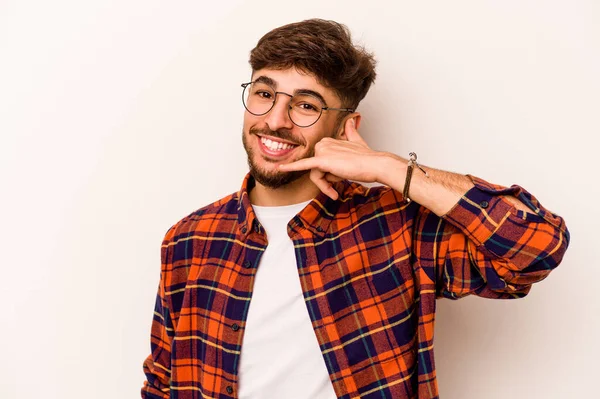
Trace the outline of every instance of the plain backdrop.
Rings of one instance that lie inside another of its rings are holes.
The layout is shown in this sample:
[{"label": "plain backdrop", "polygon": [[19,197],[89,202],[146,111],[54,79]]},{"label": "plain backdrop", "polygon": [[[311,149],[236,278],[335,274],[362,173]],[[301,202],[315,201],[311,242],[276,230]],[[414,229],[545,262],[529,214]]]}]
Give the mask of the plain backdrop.
[{"label": "plain backdrop", "polygon": [[249,80],[248,53],[262,35],[277,26],[312,17],[330,18],[349,25],[356,41],[374,52],[378,61],[378,79],[359,109],[364,116],[360,131],[371,147],[405,156],[415,150],[424,165],[478,176],[502,185],[520,184],[539,198],[542,204],[565,218],[573,239],[562,264],[523,300],[497,301],[471,297],[456,301],[438,300],[435,346],[441,398],[596,398],[600,331],[598,287],[598,136],[600,132],[600,6],[596,0],[540,1],[529,0],[381,1],[142,1],[0,1],[0,265],[1,269],[0,366],[0,397],[4,399],[65,398],[136,398],[143,381],[142,362],[150,352],[150,326],[159,275],[161,239],[169,227],[185,215],[238,189],[248,166],[240,138],[243,112],[240,83]]}]

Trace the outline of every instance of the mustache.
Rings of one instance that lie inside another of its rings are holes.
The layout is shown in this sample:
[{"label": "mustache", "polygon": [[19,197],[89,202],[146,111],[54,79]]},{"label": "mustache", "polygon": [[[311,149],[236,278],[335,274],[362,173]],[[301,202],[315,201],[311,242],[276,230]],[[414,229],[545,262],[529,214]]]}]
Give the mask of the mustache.
[{"label": "mustache", "polygon": [[249,129],[249,133],[252,134],[264,136],[269,136],[275,138],[277,138],[291,142],[298,145],[305,145],[302,141],[293,136],[288,130],[280,130],[274,131],[267,128],[262,128],[252,127]]}]

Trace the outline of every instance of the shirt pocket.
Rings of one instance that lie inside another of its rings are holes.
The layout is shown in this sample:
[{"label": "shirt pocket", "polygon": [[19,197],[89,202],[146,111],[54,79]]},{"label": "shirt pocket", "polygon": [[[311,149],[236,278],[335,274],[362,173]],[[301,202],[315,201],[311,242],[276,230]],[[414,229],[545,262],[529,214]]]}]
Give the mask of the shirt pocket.
[{"label": "shirt pocket", "polygon": [[380,355],[389,357],[391,352],[399,355],[410,351],[417,333],[418,319],[414,297],[414,280],[411,276],[407,277],[396,264],[392,264],[375,272],[361,281],[356,281],[348,290],[350,298],[355,298],[348,303],[353,310],[347,317],[352,319],[354,323],[354,331],[348,331],[345,335],[345,343],[344,348],[350,365],[367,364],[379,361],[373,358]]}]

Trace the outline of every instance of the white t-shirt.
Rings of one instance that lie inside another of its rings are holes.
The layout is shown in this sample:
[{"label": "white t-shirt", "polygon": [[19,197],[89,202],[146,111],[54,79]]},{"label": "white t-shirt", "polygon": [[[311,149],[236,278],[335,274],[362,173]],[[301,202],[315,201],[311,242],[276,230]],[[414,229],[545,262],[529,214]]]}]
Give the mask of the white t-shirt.
[{"label": "white t-shirt", "polygon": [[261,258],[255,279],[242,346],[239,367],[239,399],[335,399],[336,397],[304,300],[297,268],[293,244],[287,233],[287,223],[311,201],[301,203],[288,206],[268,207],[253,205],[257,218],[267,233],[268,246]]}]

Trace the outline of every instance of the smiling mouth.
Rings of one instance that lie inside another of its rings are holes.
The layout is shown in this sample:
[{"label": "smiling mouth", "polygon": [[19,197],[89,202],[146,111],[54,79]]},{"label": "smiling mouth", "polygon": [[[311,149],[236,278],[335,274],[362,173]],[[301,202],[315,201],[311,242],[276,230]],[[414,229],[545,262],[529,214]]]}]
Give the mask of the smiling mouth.
[{"label": "smiling mouth", "polygon": [[261,145],[261,150],[265,153],[271,156],[280,156],[285,155],[289,153],[299,145],[292,144],[287,142],[280,141],[270,138],[262,136],[258,136],[259,141]]}]

